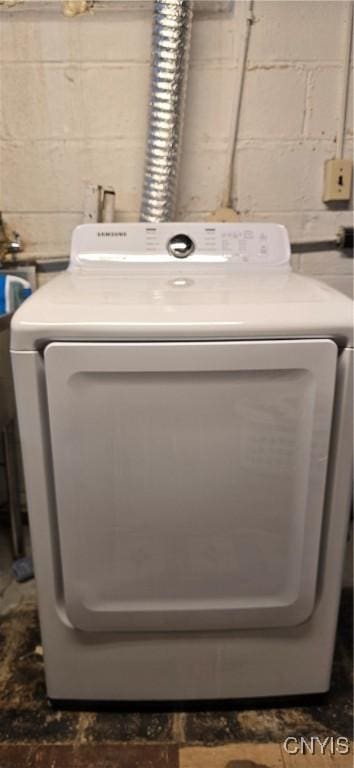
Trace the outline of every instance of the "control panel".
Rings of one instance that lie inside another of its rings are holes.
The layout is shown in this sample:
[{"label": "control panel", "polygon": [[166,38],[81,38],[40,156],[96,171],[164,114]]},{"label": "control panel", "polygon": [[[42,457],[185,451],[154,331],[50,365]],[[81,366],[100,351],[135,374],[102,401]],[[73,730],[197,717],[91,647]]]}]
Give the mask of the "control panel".
[{"label": "control panel", "polygon": [[87,267],[110,263],[182,263],[230,263],[242,270],[283,267],[289,266],[290,248],[286,229],[280,225],[269,223],[185,223],[173,223],[85,224],[76,228],[73,234],[71,252],[71,267]]}]

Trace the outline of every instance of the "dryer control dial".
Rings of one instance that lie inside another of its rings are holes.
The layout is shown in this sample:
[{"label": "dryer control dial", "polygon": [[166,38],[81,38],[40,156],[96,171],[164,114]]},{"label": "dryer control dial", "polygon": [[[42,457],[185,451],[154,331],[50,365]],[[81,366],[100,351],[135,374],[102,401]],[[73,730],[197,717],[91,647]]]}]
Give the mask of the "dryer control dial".
[{"label": "dryer control dial", "polygon": [[167,245],[169,253],[173,256],[177,258],[182,259],[187,258],[194,251],[195,247],[193,241],[189,235],[183,234],[177,234],[170,238]]}]

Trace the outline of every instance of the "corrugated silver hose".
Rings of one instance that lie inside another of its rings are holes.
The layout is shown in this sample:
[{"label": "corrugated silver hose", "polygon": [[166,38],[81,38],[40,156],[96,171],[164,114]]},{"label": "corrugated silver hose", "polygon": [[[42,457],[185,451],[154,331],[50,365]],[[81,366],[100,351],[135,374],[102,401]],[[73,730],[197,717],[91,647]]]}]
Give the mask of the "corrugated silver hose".
[{"label": "corrugated silver hose", "polygon": [[150,222],[174,220],[179,160],[183,126],[190,46],[193,8],[193,0],[155,0],[154,9],[152,63],[152,70],[149,117],[143,191],[140,220]]}]

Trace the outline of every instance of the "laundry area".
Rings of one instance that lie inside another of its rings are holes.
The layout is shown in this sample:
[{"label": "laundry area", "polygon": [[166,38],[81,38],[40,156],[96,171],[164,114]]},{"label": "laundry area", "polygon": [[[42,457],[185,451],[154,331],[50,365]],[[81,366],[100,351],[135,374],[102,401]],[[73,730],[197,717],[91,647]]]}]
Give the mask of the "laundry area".
[{"label": "laundry area", "polygon": [[349,768],[353,761],[353,227],[352,194],[353,136],[353,1],[338,0],[5,0],[0,3],[0,511],[0,768],[331,768]]}]

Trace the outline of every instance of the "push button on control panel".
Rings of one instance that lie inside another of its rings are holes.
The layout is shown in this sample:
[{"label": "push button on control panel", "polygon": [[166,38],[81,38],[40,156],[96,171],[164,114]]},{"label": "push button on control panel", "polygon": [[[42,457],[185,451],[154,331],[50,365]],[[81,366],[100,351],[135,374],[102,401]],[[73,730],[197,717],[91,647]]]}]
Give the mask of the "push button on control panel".
[{"label": "push button on control panel", "polygon": [[184,234],[177,234],[170,238],[167,245],[169,253],[173,256],[177,258],[183,259],[188,257],[194,250],[195,246],[192,240],[188,235]]}]

